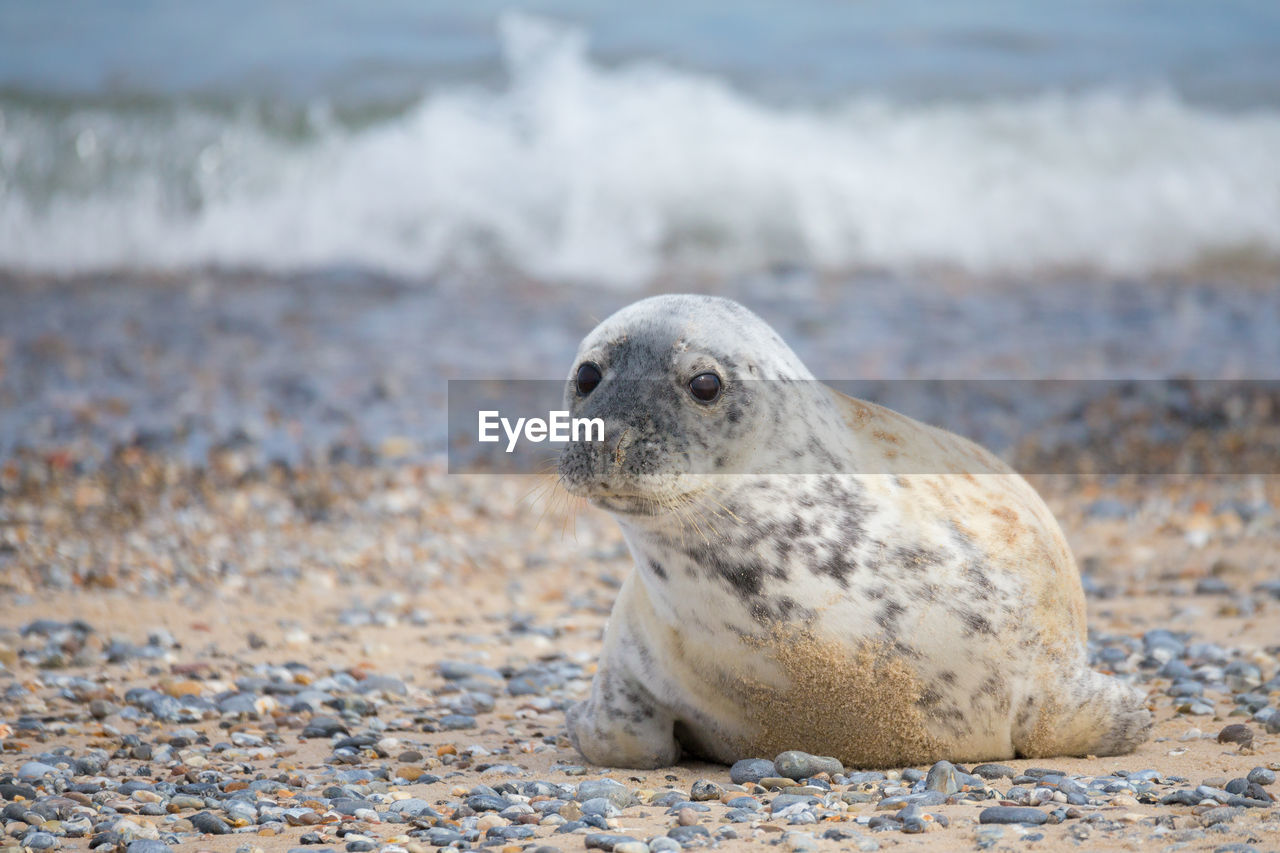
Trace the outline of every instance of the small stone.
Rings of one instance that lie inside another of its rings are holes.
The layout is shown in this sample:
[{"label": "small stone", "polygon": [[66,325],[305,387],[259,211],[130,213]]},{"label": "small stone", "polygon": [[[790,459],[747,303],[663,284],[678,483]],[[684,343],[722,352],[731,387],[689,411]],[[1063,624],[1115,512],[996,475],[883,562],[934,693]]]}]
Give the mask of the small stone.
[{"label": "small stone", "polygon": [[697,812],[690,808],[681,808],[677,813],[677,825],[684,826],[690,826],[699,824],[699,817]]},{"label": "small stone", "polygon": [[449,714],[440,718],[439,724],[442,729],[448,731],[453,731],[474,728],[477,724],[474,716],[462,714]]},{"label": "small stone", "polygon": [[603,797],[620,809],[625,809],[634,803],[634,796],[628,788],[614,780],[605,778],[596,780],[585,780],[577,786],[576,797],[580,802]]},{"label": "small stone", "polygon": [[770,805],[771,813],[777,813],[798,804],[815,805],[821,801],[817,797],[809,795],[802,795],[782,794],[775,797]]},{"label": "small stone", "polygon": [[700,779],[693,783],[691,788],[690,799],[696,802],[714,800],[719,800],[724,793],[724,789],[714,782],[704,779]]},{"label": "small stone", "polygon": [[340,719],[326,716],[318,716],[311,719],[301,733],[301,738],[322,737],[330,737],[339,733],[345,734],[349,733],[347,727]]},{"label": "small stone", "polygon": [[1262,766],[1259,766],[1252,769],[1246,777],[1249,782],[1264,786],[1272,785],[1276,779],[1276,775],[1274,771]]},{"label": "small stone", "polygon": [[741,759],[734,763],[730,769],[730,779],[735,784],[741,784],[757,783],[764,778],[777,776],[778,772],[773,761],[761,758]]},{"label": "small stone", "polygon": [[138,839],[129,842],[125,849],[125,853],[173,853],[172,849],[167,845],[157,840]]},{"label": "small stone", "polygon": [[220,818],[206,811],[193,814],[187,819],[198,832],[209,834],[228,834],[233,830],[228,823]]},{"label": "small stone", "polygon": [[596,798],[585,800],[581,803],[581,810],[584,815],[597,815],[606,819],[617,817],[621,814],[621,810],[612,802],[608,799],[604,797],[596,797]]},{"label": "small stone", "polygon": [[1243,724],[1232,724],[1224,727],[1217,736],[1217,743],[1234,743],[1241,749],[1251,748],[1254,740],[1254,734],[1248,726]]},{"label": "small stone", "polygon": [[792,853],[805,853],[816,849],[816,839],[812,833],[802,832],[787,832],[782,838],[782,842],[786,849]]},{"label": "small stone", "polygon": [[833,775],[843,772],[844,768],[842,762],[833,757],[817,756],[798,750],[789,750],[778,755],[774,760],[774,765],[781,776],[796,780],[803,780],[822,773]]},{"label": "small stone", "polygon": [[982,810],[979,815],[979,822],[983,824],[1027,824],[1038,825],[1046,823],[1048,819],[1048,814],[1040,809],[1029,807],[994,806]]},{"label": "small stone", "polygon": [[615,851],[618,845],[630,842],[638,842],[635,838],[625,835],[605,833],[592,833],[585,837],[585,849],[595,849],[607,851]]},{"label": "small stone", "polygon": [[797,780],[784,777],[763,777],[756,783],[768,790],[776,790],[788,787],[793,787],[797,785]]},{"label": "small stone", "polygon": [[947,795],[958,792],[961,787],[955,765],[945,760],[940,760],[931,767],[925,780],[925,790],[930,791],[936,791]]},{"label": "small stone", "polygon": [[1243,813],[1243,809],[1234,807],[1224,806],[1208,809],[1198,817],[1200,821],[1204,826],[1211,826],[1232,821],[1238,816]]},{"label": "small stone", "polygon": [[56,767],[42,762],[34,761],[28,761],[21,766],[18,771],[17,777],[20,781],[27,782],[37,782],[50,775],[57,775],[58,771]]},{"label": "small stone", "polygon": [[693,825],[689,826],[679,826],[673,827],[668,831],[667,836],[679,842],[683,845],[699,837],[709,837],[709,833],[707,829],[700,825]]},{"label": "small stone", "polygon": [[1232,593],[1232,589],[1227,582],[1221,578],[1215,577],[1208,577],[1199,580],[1196,584],[1195,589],[1195,594],[1206,595],[1228,595]]}]

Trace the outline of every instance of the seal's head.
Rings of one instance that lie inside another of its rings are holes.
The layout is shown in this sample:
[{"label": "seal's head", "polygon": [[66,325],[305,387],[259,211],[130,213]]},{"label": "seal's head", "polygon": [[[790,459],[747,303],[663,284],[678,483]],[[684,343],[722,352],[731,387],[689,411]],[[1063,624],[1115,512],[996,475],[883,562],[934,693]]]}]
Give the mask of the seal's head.
[{"label": "seal's head", "polygon": [[732,300],[698,295],[665,295],[639,301],[610,316],[583,340],[570,371],[564,400],[573,417],[603,419],[604,442],[573,442],[564,447],[559,464],[560,481],[568,490],[611,512],[652,516],[676,508],[707,488],[710,476],[753,471],[770,456],[770,446],[788,426],[783,408],[765,402],[772,385],[813,378],[796,355],[764,321]]}]

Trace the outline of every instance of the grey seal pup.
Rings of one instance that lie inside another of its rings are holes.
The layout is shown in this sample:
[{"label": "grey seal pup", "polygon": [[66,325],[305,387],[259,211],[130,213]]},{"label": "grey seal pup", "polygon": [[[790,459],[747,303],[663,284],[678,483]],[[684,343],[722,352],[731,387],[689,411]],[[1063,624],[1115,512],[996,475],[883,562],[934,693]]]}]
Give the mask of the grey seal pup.
[{"label": "grey seal pup", "polygon": [[722,298],[673,294],[638,301],[607,318],[583,340],[570,372],[564,401],[572,416],[604,419],[605,441],[567,443],[558,462],[560,483],[617,519],[635,563],[614,604],[589,698],[569,709],[566,728],[575,747],[594,765],[651,769],[676,763],[683,753],[724,763],[796,749],[837,757],[847,766],[863,768],[1064,755],[1112,755],[1131,751],[1147,737],[1152,718],[1137,690],[1087,667],[1085,603],[1079,574],[1061,529],[1036,491],[997,457],[966,439],[820,385],[773,329],[743,306]]}]

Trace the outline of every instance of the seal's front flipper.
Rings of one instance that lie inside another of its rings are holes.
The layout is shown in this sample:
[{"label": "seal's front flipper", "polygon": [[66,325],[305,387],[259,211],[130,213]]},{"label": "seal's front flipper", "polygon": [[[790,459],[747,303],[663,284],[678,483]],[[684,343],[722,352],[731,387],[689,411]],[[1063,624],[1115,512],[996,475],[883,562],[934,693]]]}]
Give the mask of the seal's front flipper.
[{"label": "seal's front flipper", "polygon": [[674,735],[674,719],[654,701],[652,695],[634,680],[601,668],[593,681],[591,697],[569,709],[567,716],[568,735],[576,749],[592,763],[604,766],[649,769],[674,765],[682,753]]}]

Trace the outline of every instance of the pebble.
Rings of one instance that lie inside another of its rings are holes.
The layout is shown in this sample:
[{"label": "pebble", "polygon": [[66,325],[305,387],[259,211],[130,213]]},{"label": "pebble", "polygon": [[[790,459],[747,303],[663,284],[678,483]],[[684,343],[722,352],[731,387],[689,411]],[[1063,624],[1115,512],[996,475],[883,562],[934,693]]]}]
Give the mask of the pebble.
[{"label": "pebble", "polygon": [[1217,743],[1236,743],[1240,749],[1245,749],[1252,747],[1254,740],[1254,734],[1248,726],[1243,724],[1232,724],[1224,727],[1217,736]]},{"label": "pebble", "polygon": [[167,845],[157,840],[141,839],[136,839],[128,843],[124,853],[173,853],[172,849]]},{"label": "pebble", "polygon": [[760,758],[738,760],[730,769],[729,775],[732,782],[739,785],[751,783],[756,783],[765,778],[778,776],[778,771],[773,761]]},{"label": "pebble", "polygon": [[586,849],[596,849],[606,851],[616,851],[618,844],[638,843],[638,839],[625,835],[602,833],[595,833],[586,835],[584,840]]},{"label": "pebble", "polygon": [[958,792],[961,786],[955,765],[945,760],[940,760],[931,767],[924,782],[926,790],[939,792],[948,795]]},{"label": "pebble", "polygon": [[694,782],[691,788],[690,799],[694,801],[700,801],[719,800],[724,793],[724,788],[711,780],[701,779]]},{"label": "pebble", "polygon": [[59,771],[56,767],[37,761],[30,761],[23,764],[19,769],[17,775],[18,779],[25,782],[38,782],[49,776],[58,775]]},{"label": "pebble", "polygon": [[584,780],[577,785],[576,799],[582,802],[603,797],[619,809],[624,809],[631,805],[634,800],[633,794],[627,787],[612,779],[599,779],[597,780]]},{"label": "pebble", "polygon": [[843,764],[836,758],[821,756],[817,756],[798,750],[791,750],[778,754],[773,762],[779,774],[784,777],[796,780],[802,780],[823,773],[833,775],[843,773]]},{"label": "pebble", "polygon": [[1027,807],[994,806],[982,810],[979,815],[979,822],[983,824],[1025,824],[1038,825],[1046,823],[1049,817],[1048,813],[1039,809]]},{"label": "pebble", "polygon": [[1276,781],[1276,773],[1272,770],[1268,768],[1259,766],[1252,769],[1246,777],[1248,781],[1263,786],[1268,786],[1272,784]]},{"label": "pebble", "polygon": [[691,842],[700,837],[709,837],[709,833],[706,827],[699,825],[694,825],[682,826],[678,825],[669,829],[667,833],[668,837],[684,845]]}]

